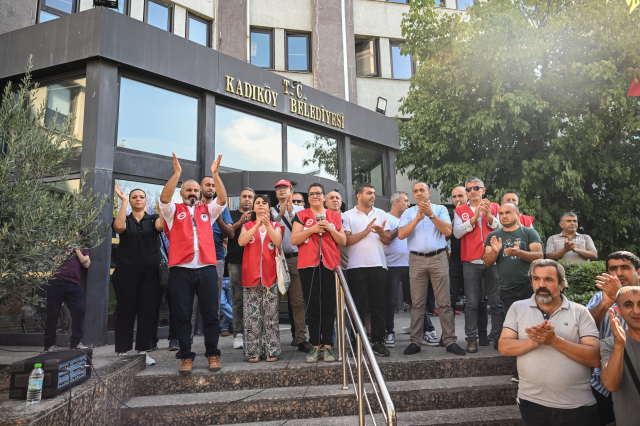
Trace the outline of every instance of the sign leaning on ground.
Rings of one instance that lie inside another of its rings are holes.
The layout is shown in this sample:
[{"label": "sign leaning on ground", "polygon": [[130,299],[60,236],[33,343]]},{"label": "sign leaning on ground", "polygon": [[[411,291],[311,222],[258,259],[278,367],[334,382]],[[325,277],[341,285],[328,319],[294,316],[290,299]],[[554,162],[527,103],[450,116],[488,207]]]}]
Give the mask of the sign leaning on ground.
[{"label": "sign leaning on ground", "polygon": [[[337,113],[326,110],[322,105],[319,107],[311,104],[303,94],[301,84],[297,83],[294,87],[289,79],[283,79],[284,92],[281,94],[292,96],[289,100],[289,112],[313,120],[344,130],[345,117],[344,113]],[[233,77],[229,76],[225,76],[226,80],[226,92],[230,93],[276,108],[279,94],[268,86],[260,87],[245,81],[237,80]]]}]

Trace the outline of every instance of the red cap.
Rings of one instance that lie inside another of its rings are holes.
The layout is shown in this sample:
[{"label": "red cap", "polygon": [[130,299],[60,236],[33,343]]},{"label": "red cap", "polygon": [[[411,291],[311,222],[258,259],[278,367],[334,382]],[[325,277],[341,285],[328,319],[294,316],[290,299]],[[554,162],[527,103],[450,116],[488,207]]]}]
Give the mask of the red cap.
[{"label": "red cap", "polygon": [[289,181],[282,179],[276,183],[275,188],[276,188],[283,185],[287,186],[292,188],[292,184]]}]

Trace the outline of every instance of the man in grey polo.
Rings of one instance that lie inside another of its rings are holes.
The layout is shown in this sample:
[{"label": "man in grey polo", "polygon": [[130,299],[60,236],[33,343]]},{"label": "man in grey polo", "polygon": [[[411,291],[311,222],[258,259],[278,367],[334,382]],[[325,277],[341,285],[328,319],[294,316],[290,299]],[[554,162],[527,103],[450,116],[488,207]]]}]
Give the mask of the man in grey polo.
[{"label": "man in grey polo", "polygon": [[554,260],[540,259],[532,263],[529,272],[534,292],[531,298],[515,302],[507,314],[499,343],[499,350],[503,356],[516,356],[519,378],[518,402],[524,426],[599,426],[597,405],[590,386],[591,369],[600,365],[600,348],[599,333],[594,320],[584,306],[569,301],[561,293],[566,284],[564,268]]},{"label": "man in grey polo", "polygon": [[559,224],[562,229],[560,234],[553,235],[548,238],[546,249],[546,258],[554,260],[564,259],[569,263],[573,263],[577,262],[582,263],[592,260],[597,260],[597,250],[590,236],[585,234],[581,234],[577,232],[578,226],[578,218],[576,214],[572,212],[566,212],[561,215]]}]

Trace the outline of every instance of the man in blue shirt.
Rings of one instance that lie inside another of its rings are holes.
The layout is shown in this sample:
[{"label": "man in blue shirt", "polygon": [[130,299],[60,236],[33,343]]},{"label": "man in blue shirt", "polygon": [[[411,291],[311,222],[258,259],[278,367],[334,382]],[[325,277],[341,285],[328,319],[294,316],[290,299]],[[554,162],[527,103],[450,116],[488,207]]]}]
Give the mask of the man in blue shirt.
[{"label": "man in blue shirt", "polygon": [[411,316],[411,343],[404,351],[405,355],[411,355],[419,352],[423,336],[424,319],[429,280],[431,280],[437,304],[439,309],[443,340],[447,351],[459,355],[466,355],[465,351],[455,343],[457,338],[455,334],[454,313],[451,305],[449,272],[446,237],[451,236],[452,228],[447,208],[441,205],[432,204],[429,200],[430,192],[428,186],[422,182],[415,183],[412,190],[416,206],[407,209],[401,216],[398,234],[398,238],[402,240],[407,239],[407,246],[410,252],[409,263],[410,284],[412,301]]}]

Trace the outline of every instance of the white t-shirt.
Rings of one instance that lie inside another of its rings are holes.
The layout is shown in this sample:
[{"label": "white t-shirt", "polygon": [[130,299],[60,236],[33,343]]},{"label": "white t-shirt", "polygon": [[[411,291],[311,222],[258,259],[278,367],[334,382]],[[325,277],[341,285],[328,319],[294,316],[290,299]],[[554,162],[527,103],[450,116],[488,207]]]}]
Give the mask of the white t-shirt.
[{"label": "white t-shirt", "polygon": [[[199,248],[196,228],[193,224],[194,244],[194,258],[189,262],[179,265],[174,265],[176,266],[193,269],[200,268],[209,265],[202,264],[199,260]],[[165,219],[166,224],[169,231],[171,230],[173,225],[176,209],[175,203],[164,204],[159,200],[159,206]],[[221,206],[217,203],[217,196],[212,202],[207,205],[208,212],[210,216],[211,223],[215,223],[219,215],[224,211],[226,204]],[[193,217],[195,206],[187,206],[192,217]]]},{"label": "white t-shirt", "polygon": [[[397,237],[392,240],[391,244],[384,246],[384,252],[386,257],[387,267],[409,267],[409,257],[410,253],[407,247],[407,239],[401,240]],[[389,213],[387,213],[387,222],[389,225],[389,230],[392,231],[399,227],[400,219]]]},{"label": "white t-shirt", "polygon": [[[387,269],[387,264],[384,249],[384,245],[377,234],[371,232],[355,245],[348,246],[348,251],[349,257],[347,269],[369,267],[382,267]],[[357,234],[365,230],[369,223],[375,218],[376,220],[374,224],[380,226],[385,222],[384,230],[389,230],[389,224],[386,213],[382,210],[374,207],[368,214],[360,211],[357,206],[342,214],[343,227],[345,232],[349,232],[353,235]]]}]

